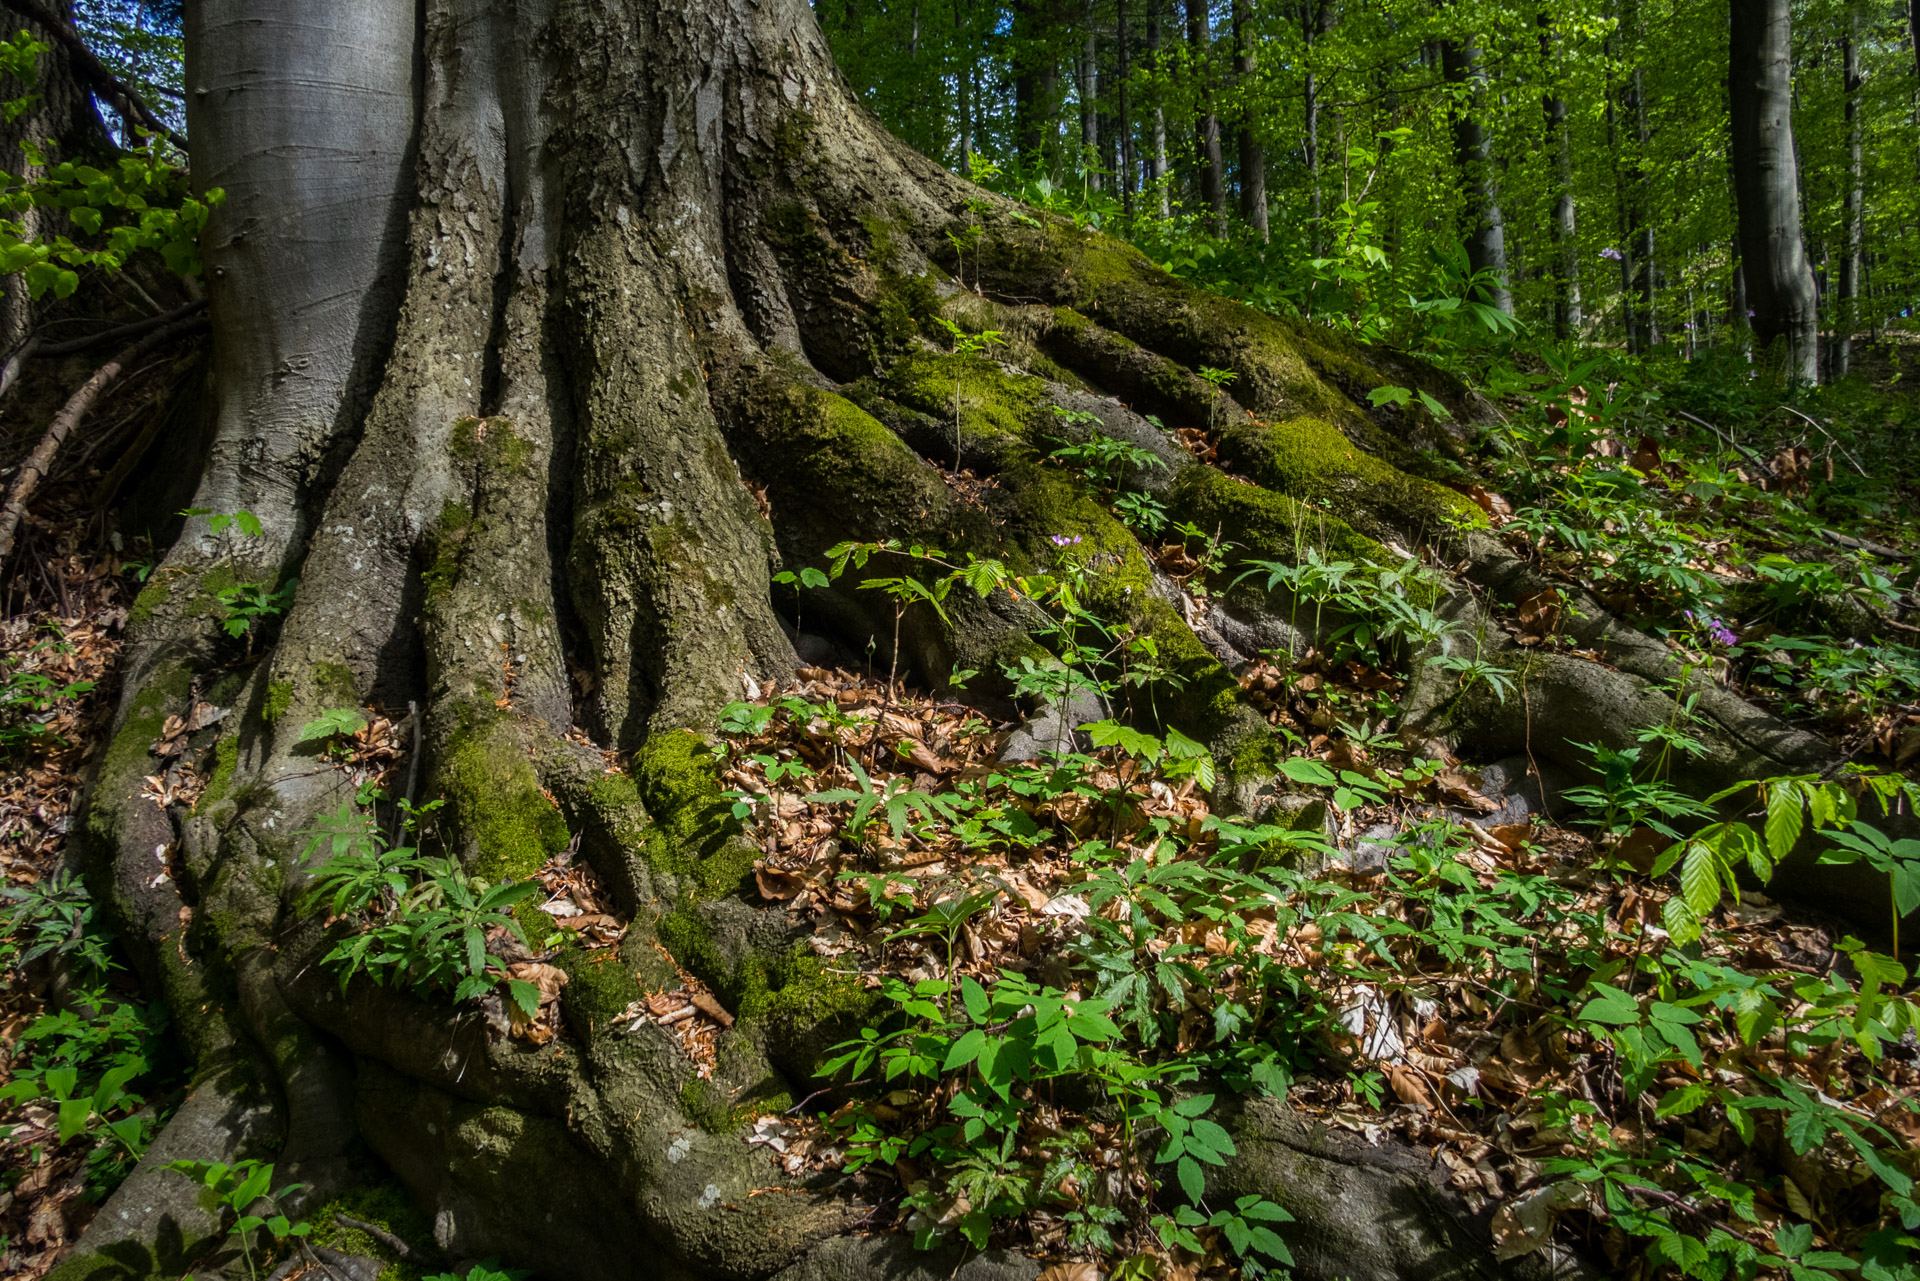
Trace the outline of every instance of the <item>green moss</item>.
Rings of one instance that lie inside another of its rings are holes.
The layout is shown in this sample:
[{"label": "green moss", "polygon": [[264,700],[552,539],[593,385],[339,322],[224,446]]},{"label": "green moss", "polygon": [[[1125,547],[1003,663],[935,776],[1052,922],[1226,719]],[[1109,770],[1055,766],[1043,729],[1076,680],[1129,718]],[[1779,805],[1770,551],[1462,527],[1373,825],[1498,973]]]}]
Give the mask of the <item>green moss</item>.
[{"label": "green moss", "polygon": [[1249,777],[1270,777],[1278,774],[1289,754],[1287,743],[1276,734],[1267,733],[1251,736],[1236,747],[1230,759],[1230,767],[1235,773]]},{"label": "green moss", "polygon": [[658,939],[680,965],[722,994],[722,998],[737,997],[736,978],[733,968],[720,953],[708,924],[693,906],[683,906],[661,917],[656,928]]},{"label": "green moss", "polygon": [[1220,529],[1224,538],[1239,545],[1241,558],[1292,561],[1306,548],[1316,548],[1329,557],[1388,567],[1399,561],[1374,539],[1357,532],[1344,520],[1326,510],[1258,486],[1241,484],[1213,468],[1195,465],[1182,470],[1169,496],[1169,509],[1175,517],[1208,529]]},{"label": "green moss", "polygon": [[588,804],[594,808],[615,840],[623,847],[637,849],[644,843],[647,815],[637,786],[630,776],[623,774],[600,774],[588,788]]},{"label": "green moss", "polygon": [[[491,881],[525,879],[567,846],[570,836],[563,814],[543,793],[532,765],[508,719],[492,711],[475,715],[450,738],[440,781],[465,827],[472,835],[478,848],[473,873]],[[538,918],[530,923],[543,930],[546,923]]]},{"label": "green moss", "polygon": [[1224,433],[1221,444],[1222,461],[1265,487],[1297,499],[1326,502],[1327,508],[1350,524],[1379,535],[1398,530],[1418,535],[1466,525],[1485,526],[1486,520],[1480,508],[1465,496],[1431,481],[1413,477],[1358,447],[1333,424],[1316,418],[1299,418],[1267,426],[1249,425]]},{"label": "green moss", "polygon": [[810,141],[814,123],[812,115],[804,110],[793,110],[780,113],[774,132],[773,153],[779,161],[790,164],[803,159]]},{"label": "green moss", "polygon": [[313,1243],[348,1253],[379,1260],[382,1265],[377,1281],[417,1281],[427,1271],[418,1264],[401,1260],[391,1249],[359,1229],[347,1228],[337,1221],[341,1214],[382,1229],[417,1247],[430,1247],[434,1241],[431,1220],[414,1205],[403,1187],[390,1179],[369,1183],[357,1183],[310,1214]]},{"label": "green moss", "polygon": [[208,702],[217,707],[231,707],[244,690],[249,674],[246,670],[229,671],[218,678],[207,690],[204,696]]},{"label": "green moss", "polygon": [[200,574],[196,589],[187,606],[187,613],[194,617],[209,617],[224,614],[225,608],[219,601],[220,595],[240,585],[243,581],[235,568],[230,564],[220,564]]},{"label": "green moss", "polygon": [[137,596],[129,609],[127,623],[130,628],[137,628],[145,624],[168,599],[171,592],[171,578],[164,570],[152,575]]},{"label": "green moss", "polygon": [[262,710],[262,720],[269,725],[277,723],[291,707],[292,697],[292,684],[287,681],[272,681],[267,685]]},{"label": "green moss", "polygon": [[960,417],[964,435],[989,438],[1027,439],[1046,389],[1038,378],[1008,373],[986,357],[920,350],[901,357],[888,370],[882,381],[885,394],[896,402],[950,423],[954,413],[956,379],[960,390]]},{"label": "green moss", "polygon": [[[739,855],[726,849],[740,829],[722,796],[718,762],[701,736],[684,730],[652,735],[634,756],[633,776],[645,808],[654,821],[644,840],[648,863],[676,875],[692,875],[708,898],[734,888],[751,865],[750,857],[745,869],[738,868]],[[717,864],[710,872],[705,866],[711,861]]]},{"label": "green moss", "polygon": [[357,706],[359,702],[358,684],[351,670],[345,664],[337,662],[316,662],[311,669],[314,689],[328,707],[346,707]]},{"label": "green moss", "polygon": [[207,785],[194,807],[196,813],[209,811],[225,797],[230,786],[237,766],[239,747],[238,738],[232,734],[226,734],[215,743],[215,767]]},{"label": "green moss", "polygon": [[[170,709],[186,700],[192,688],[192,671],[184,665],[175,665],[158,670],[133,700],[124,723],[109,745],[102,761],[99,778],[117,788],[146,774],[151,745],[159,737]],[[115,806],[95,804],[91,813],[102,817]]]},{"label": "green moss", "polygon": [[700,551],[699,536],[685,516],[676,514],[669,520],[653,524],[645,533],[656,563],[672,567],[680,575],[699,574],[706,599],[731,607],[737,603],[737,596],[732,582],[709,575],[705,568],[710,559]]},{"label": "green moss", "polygon": [[696,1076],[690,1078],[682,1088],[679,1095],[680,1108],[684,1115],[702,1130],[712,1134],[726,1134],[737,1128],[743,1120],[728,1099],[712,1082]]},{"label": "green moss", "polygon": [[439,518],[429,536],[429,566],[421,575],[429,600],[450,591],[458,580],[460,550],[473,531],[475,522],[472,511],[465,505],[450,499],[445,501]]},{"label": "green moss", "polygon": [[764,965],[744,984],[737,1004],[742,1018],[762,1019],[776,1026],[803,1027],[861,1021],[875,1008],[876,998],[855,975],[830,972],[824,959],[803,946]]},{"label": "green moss", "polygon": [[570,1027],[585,1041],[615,1027],[618,1017],[645,994],[641,985],[614,949],[587,950],[571,945],[561,950],[553,962],[569,976],[561,995],[562,1012]]}]

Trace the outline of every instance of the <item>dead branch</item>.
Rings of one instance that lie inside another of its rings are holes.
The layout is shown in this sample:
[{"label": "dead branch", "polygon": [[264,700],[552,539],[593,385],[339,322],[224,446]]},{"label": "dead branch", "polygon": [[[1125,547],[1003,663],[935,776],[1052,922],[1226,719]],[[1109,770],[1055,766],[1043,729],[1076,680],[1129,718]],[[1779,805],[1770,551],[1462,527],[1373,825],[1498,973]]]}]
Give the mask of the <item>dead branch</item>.
[{"label": "dead branch", "polygon": [[434,1256],[411,1244],[397,1235],[376,1225],[342,1214],[336,1214],[334,1221],[338,1226],[363,1233],[394,1252],[403,1261],[426,1263],[434,1262]]},{"label": "dead branch", "polygon": [[66,403],[54,417],[41,441],[18,469],[0,512],[0,563],[11,555],[20,520],[41,480],[47,475],[63,443],[105,390],[147,353],[179,337],[204,329],[208,323],[203,317],[195,316],[177,321],[143,336],[104,364]]}]

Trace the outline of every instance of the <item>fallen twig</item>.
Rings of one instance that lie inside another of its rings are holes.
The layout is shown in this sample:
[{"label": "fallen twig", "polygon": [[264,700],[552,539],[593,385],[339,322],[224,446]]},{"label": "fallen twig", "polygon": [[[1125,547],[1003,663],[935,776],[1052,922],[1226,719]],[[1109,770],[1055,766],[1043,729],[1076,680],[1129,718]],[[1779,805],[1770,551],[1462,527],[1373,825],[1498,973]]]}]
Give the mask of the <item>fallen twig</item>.
[{"label": "fallen twig", "polygon": [[149,316],[112,328],[57,343],[29,344],[33,348],[32,354],[42,357],[55,357],[75,353],[111,340],[134,337],[205,310],[206,304],[203,300],[188,303],[169,311]]},{"label": "fallen twig", "polygon": [[1823,425],[1808,415],[1788,405],[1781,405],[1780,408],[1800,418],[1813,427],[1829,440],[1855,468],[1860,475],[1865,476],[1869,473],[1854,455],[1837,441]]},{"label": "fallen twig", "polygon": [[339,1226],[365,1234],[392,1251],[401,1259],[406,1261],[426,1263],[434,1261],[434,1255],[410,1244],[403,1238],[381,1227],[344,1214],[336,1213],[334,1221]]}]

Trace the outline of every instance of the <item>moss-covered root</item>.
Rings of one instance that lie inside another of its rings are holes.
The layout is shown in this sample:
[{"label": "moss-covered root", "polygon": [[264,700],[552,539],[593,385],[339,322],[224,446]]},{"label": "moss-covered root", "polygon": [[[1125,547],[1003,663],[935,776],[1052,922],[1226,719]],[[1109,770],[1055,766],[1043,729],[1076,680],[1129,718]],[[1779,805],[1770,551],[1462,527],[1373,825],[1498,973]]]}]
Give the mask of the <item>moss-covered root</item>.
[{"label": "moss-covered root", "polygon": [[659,259],[637,228],[629,230],[600,204],[575,231],[566,287],[574,403],[578,411],[573,535],[568,557],[576,608],[593,647],[598,684],[592,696],[609,739],[623,748],[637,747],[649,731],[703,724],[721,704],[744,693],[744,675],[764,679],[790,673],[795,659],[769,602],[772,538],[722,439],[677,297],[668,288],[673,266]]},{"label": "moss-covered root", "polygon": [[1319,326],[1277,317],[1172,278],[1137,250],[1103,234],[1051,218],[1037,225],[1003,214],[989,229],[979,256],[985,289],[1000,296],[1034,298],[1071,310],[1192,371],[1206,365],[1232,371],[1231,396],[1260,420],[1317,417],[1348,431],[1367,434],[1377,429],[1356,400],[1380,385],[1411,385],[1454,407],[1455,416],[1479,418],[1482,412],[1458,381],[1415,360],[1382,355]]},{"label": "moss-covered root", "polygon": [[[476,876],[493,882],[526,880],[552,857],[566,849],[571,839],[565,815],[545,791],[535,767],[535,752],[549,731],[519,714],[472,702],[450,702],[434,708],[435,764],[426,794],[446,797],[451,811],[441,828],[455,834],[462,860]],[[516,910],[524,928],[544,932],[547,921],[525,902]]]},{"label": "moss-covered root", "polygon": [[527,432],[505,417],[461,419],[451,426],[448,447],[464,481],[459,498],[448,500],[429,539],[429,564],[424,579],[424,633],[431,698],[508,706],[560,730],[571,722],[570,693],[551,587],[552,575],[546,527],[552,443],[544,432]]}]

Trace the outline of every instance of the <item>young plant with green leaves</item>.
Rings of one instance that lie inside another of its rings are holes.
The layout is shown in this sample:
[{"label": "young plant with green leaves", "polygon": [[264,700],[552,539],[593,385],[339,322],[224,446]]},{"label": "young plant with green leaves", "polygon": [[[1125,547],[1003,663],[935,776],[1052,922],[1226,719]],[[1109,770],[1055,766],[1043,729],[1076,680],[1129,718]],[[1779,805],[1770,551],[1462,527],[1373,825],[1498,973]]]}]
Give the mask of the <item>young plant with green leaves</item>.
[{"label": "young plant with green leaves", "polygon": [[[343,992],[356,975],[404,986],[426,998],[449,998],[457,1003],[502,989],[528,1018],[537,1014],[539,994],[536,985],[513,977],[504,963],[487,949],[488,932],[500,929],[527,947],[526,935],[510,909],[540,891],[536,881],[490,883],[468,875],[452,858],[424,854],[412,845],[390,845],[371,815],[346,804],[303,834],[311,838],[305,852],[314,877],[304,903],[309,911],[321,908],[348,927],[321,960],[338,975]],[[438,800],[416,810],[402,802],[403,833],[416,835],[423,818],[441,805]]]}]

